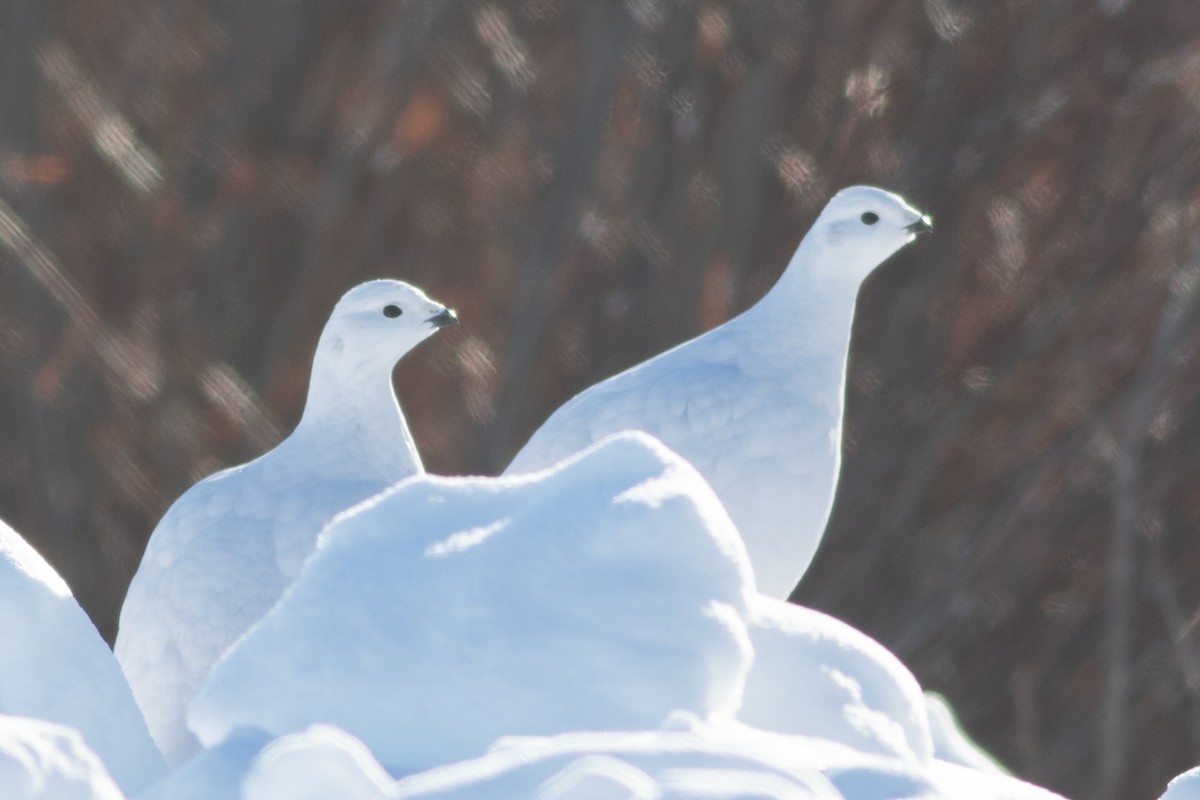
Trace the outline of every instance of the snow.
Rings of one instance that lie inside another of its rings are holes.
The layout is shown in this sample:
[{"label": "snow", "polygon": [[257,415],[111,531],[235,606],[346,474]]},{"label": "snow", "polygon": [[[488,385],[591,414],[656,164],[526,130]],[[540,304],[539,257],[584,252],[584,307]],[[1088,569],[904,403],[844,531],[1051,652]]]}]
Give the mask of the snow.
[{"label": "snow", "polygon": [[[263,731],[243,728],[235,731],[218,744],[199,752],[176,768],[162,781],[140,796],[135,800],[241,800],[241,788],[243,780],[257,756],[275,738]],[[281,797],[276,800],[288,800]]]},{"label": "snow", "polygon": [[304,573],[276,607],[217,665],[189,711],[188,722],[203,743],[212,745],[240,725],[282,734],[322,721],[337,725],[362,739],[391,773],[399,774],[475,755],[501,735],[652,728],[675,708],[706,715],[733,711],[751,658],[744,621],[752,578],[741,541],[715,495],[691,466],[644,434],[621,434],[600,443],[549,471],[513,478],[414,478],[339,517],[324,534]]},{"label": "snow", "polygon": [[963,730],[953,709],[945,698],[939,694],[927,691],[925,694],[929,725],[932,736],[935,757],[940,760],[965,766],[981,771],[1008,774],[1007,770],[987,751],[971,739],[969,735]]},{"label": "snow", "polygon": [[[19,534],[0,521],[0,714],[43,719],[77,729],[89,747],[102,757],[116,782],[127,792],[136,792],[165,773],[165,764],[152,740],[116,659],[59,575]],[[10,721],[5,728],[7,734],[15,733]]]},{"label": "snow", "polygon": [[929,774],[943,796],[952,800],[963,798],[979,798],[983,800],[1065,800],[1061,795],[991,769],[980,770],[948,761],[935,760],[931,767]]},{"label": "snow", "polygon": [[[1004,774],[943,760],[931,732],[929,703],[913,675],[880,643],[829,615],[756,594],[744,551],[715,494],[688,464],[646,434],[628,432],[607,439],[545,472],[498,478],[414,477],[339,516],[326,528],[306,569],[281,600],[216,666],[190,709],[188,721],[204,745],[193,780],[212,788],[217,774],[245,798],[554,798],[777,798],[1049,800],[1058,796]],[[191,800],[192,794],[159,794],[146,800]]]},{"label": "snow", "polygon": [[934,753],[924,695],[915,677],[889,650],[859,631],[827,614],[760,595],[752,603],[750,634],[756,660],[747,681],[739,720],[765,730],[818,737],[839,742],[862,752],[887,756],[921,764],[931,763]]},{"label": "snow", "polygon": [[195,755],[138,800],[212,800],[216,798],[246,800],[320,800],[326,798],[341,800],[367,800],[381,797],[393,782],[363,743],[338,728],[326,725],[315,725],[297,733],[274,737],[261,730],[240,728],[217,745]]},{"label": "snow", "polygon": [[43,720],[0,715],[0,796],[7,800],[123,800],[124,797],[98,757],[89,749],[78,732],[72,728]]},{"label": "snow", "polygon": [[294,432],[283,443],[253,462],[218,473],[193,486],[174,503],[154,531],[122,608],[116,651],[154,737],[170,764],[178,764],[197,747],[182,721],[185,707],[219,655],[273,604],[298,573],[321,528],[336,514],[423,469],[392,387],[391,374],[398,359],[441,326],[455,321],[452,313],[410,285],[394,280],[375,280],[354,287],[338,302],[318,342],[304,415]]},{"label": "snow", "polygon": [[436,767],[392,781],[362,742],[337,727],[318,725],[268,741],[266,733],[241,728],[217,746],[199,754],[141,800],[198,800],[217,797],[247,800],[315,800],[332,796],[344,800],[493,800],[497,798],[529,798],[533,800],[593,800],[597,798],[641,798],[691,800],[723,798],[853,800],[963,800],[1061,800],[1059,796],[1007,776],[939,761],[927,765],[865,753],[819,738],[762,731],[719,716],[705,721],[687,713],[674,713],[654,730],[569,732],[551,736],[503,737],[478,757]]},{"label": "snow", "polygon": [[1178,776],[1170,781],[1160,800],[1200,800],[1200,767],[1196,767]]},{"label": "snow", "polygon": [[839,468],[846,359],[857,293],[862,280],[883,261],[929,226],[928,220],[895,195],[874,187],[845,188],[831,200],[804,238],[779,282],[755,306],[719,327],[594,386],[567,402],[544,423],[508,466],[509,475],[544,468],[611,433],[634,428],[652,434],[693,464],[716,490],[745,539],[760,591],[782,599],[788,596],[811,561],[828,519]]},{"label": "snow", "polygon": [[729,720],[704,721],[676,714],[664,729],[654,731],[569,733],[553,737],[502,740],[483,757],[442,767],[398,780],[388,797],[420,800],[483,800],[493,798],[591,798],[595,797],[698,798],[841,798],[848,800],[964,800],[1061,800],[1057,795],[997,773],[980,773],[962,766],[935,762],[928,767],[908,761],[867,754],[822,739],[762,731]]},{"label": "snow", "polygon": [[316,725],[301,732],[280,737],[265,748],[255,760],[242,784],[243,800],[323,800],[330,797],[339,800],[369,800],[382,797],[393,781],[362,742],[334,726]]},{"label": "snow", "polygon": [[[776,759],[777,741],[763,749],[761,739],[741,737],[741,728],[724,731],[685,715],[673,715],[665,729],[645,731],[575,732],[551,737],[516,737],[499,741],[487,754],[472,760],[440,767],[398,780],[389,796],[398,800],[490,800],[494,798],[531,798],[535,800],[583,800],[593,798],[797,798],[839,800],[843,796],[820,770],[795,758]],[[800,740],[783,743],[789,749]]]}]

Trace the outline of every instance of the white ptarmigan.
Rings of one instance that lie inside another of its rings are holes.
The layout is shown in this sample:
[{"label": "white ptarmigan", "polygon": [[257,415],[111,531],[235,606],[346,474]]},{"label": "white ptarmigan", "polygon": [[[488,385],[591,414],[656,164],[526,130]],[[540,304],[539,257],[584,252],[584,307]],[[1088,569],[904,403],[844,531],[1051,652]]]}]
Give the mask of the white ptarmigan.
[{"label": "white ptarmigan", "polygon": [[176,765],[198,747],[184,723],[185,707],[216,660],[232,642],[269,609],[296,576],[323,526],[337,513],[424,469],[391,385],[393,367],[402,356],[436,330],[457,320],[453,312],[408,284],[393,280],[373,280],[354,287],[338,301],[317,343],[304,413],[294,432],[272,450],[252,462],[217,473],[189,488],[169,509],[153,533],[123,605],[115,650],[155,738],[170,764]]},{"label": "white ptarmigan", "polygon": [[510,475],[544,468],[609,434],[630,428],[649,432],[693,464],[716,491],[745,540],[760,592],[783,599],[791,592],[813,557],[828,518],[839,470],[845,372],[852,321],[859,285],[880,263],[931,226],[930,219],[896,195],[874,187],[858,186],[844,189],[832,198],[801,242],[787,269],[772,289],[751,308],[721,326],[589,388],[562,406],[539,428],[505,471]]},{"label": "white ptarmigan", "polygon": [[[13,767],[4,760],[19,752],[40,752],[42,747],[32,741],[58,742],[49,751],[77,749],[51,730],[16,722],[16,717],[41,719],[76,730],[88,747],[103,759],[112,778],[130,797],[144,789],[167,772],[163,759],[155,746],[121,669],[109,648],[57,572],[15,531],[0,521],[0,714],[13,716],[0,718],[0,795],[2,798],[23,796],[5,781],[12,779]],[[59,758],[30,755],[31,760],[47,768]]]}]

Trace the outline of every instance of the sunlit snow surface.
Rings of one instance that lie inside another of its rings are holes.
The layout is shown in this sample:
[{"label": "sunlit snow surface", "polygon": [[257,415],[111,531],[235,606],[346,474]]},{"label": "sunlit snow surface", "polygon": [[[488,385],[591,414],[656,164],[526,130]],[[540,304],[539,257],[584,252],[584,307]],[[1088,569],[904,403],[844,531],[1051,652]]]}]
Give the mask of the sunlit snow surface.
[{"label": "sunlit snow surface", "polygon": [[[1002,774],[950,763],[934,748],[925,696],[907,668],[878,643],[834,618],[754,593],[745,555],[723,509],[694,470],[648,436],[626,433],[605,441],[550,471],[508,479],[416,477],[340,517],[322,535],[318,551],[282,602],[218,665],[192,707],[188,721],[209,749],[187,764],[145,800],[194,800],[236,792],[245,798],[532,798],[551,800],[610,798],[776,798],[1048,800],[1057,796]],[[732,719],[745,689],[744,721]],[[759,650],[752,665],[747,644]]]},{"label": "sunlit snow surface", "polygon": [[953,709],[944,697],[934,692],[925,692],[925,698],[935,757],[943,761],[957,764],[986,772],[1009,773],[994,757],[973,740],[961,726]]},{"label": "sunlit snow surface", "polygon": [[515,738],[500,741],[482,758],[442,767],[399,780],[387,797],[432,800],[484,800],[488,798],[569,798],[576,800],[598,797],[642,798],[840,798],[854,800],[1061,800],[1060,796],[1010,777],[937,761],[927,765],[866,754],[823,739],[761,731],[727,719],[700,720],[684,713],[670,717],[661,730],[634,732],[583,732],[544,738]]},{"label": "sunlit snow surface", "polygon": [[754,666],[748,679],[739,719],[755,727],[786,733],[813,736],[836,741],[861,751],[927,764],[934,758],[924,696],[913,674],[882,645],[850,626],[824,613],[762,596],[753,600],[750,631],[755,654]]},{"label": "sunlit snow surface", "polygon": [[606,800],[707,800],[739,798],[752,800],[1054,800],[1058,796],[1006,776],[937,761],[927,765],[867,754],[818,738],[761,731],[727,719],[704,720],[678,712],[656,730],[571,732],[549,737],[510,737],[499,740],[483,755],[390,781],[362,744],[343,731],[319,725],[268,742],[262,732],[238,731],[217,747],[200,754],[142,800],[201,800],[205,798],[241,798],[245,800],[311,800],[334,797],[344,800]]},{"label": "sunlit snow surface", "polygon": [[89,749],[75,729],[42,720],[0,715],[0,798],[7,800],[121,800],[123,796],[99,758]]},{"label": "sunlit snow surface", "polygon": [[[144,792],[139,790],[164,771],[110,653],[53,569],[10,529],[0,528],[4,648],[0,648],[2,712],[58,719],[66,717],[86,733],[39,719],[0,715],[0,799],[9,800],[315,800],[530,798],[537,800],[775,798],[1048,800],[1057,796],[1001,773],[959,732],[947,707],[925,697],[907,669],[873,639],[826,615],[756,594],[742,542],[714,494],[689,465],[645,434],[613,437],[546,472],[505,479],[414,478],[339,517],[322,535],[317,553],[283,601],[221,662],[193,708],[192,723],[208,747]],[[1166,800],[1197,797],[1194,775],[1173,783]],[[124,795],[108,772],[128,783]]]},{"label": "sunlit snow surface", "polygon": [[1200,767],[1196,767],[1174,778],[1168,785],[1160,800],[1200,800]]},{"label": "sunlit snow surface", "polygon": [[393,782],[362,742],[341,730],[327,725],[316,725],[302,731],[273,739],[263,731],[240,729],[215,747],[200,752],[139,800],[366,800],[383,797]]},{"label": "sunlit snow surface", "polygon": [[501,735],[654,728],[674,709],[703,715],[734,711],[751,658],[745,622],[753,582],[742,543],[714,493],[691,466],[643,433],[611,437],[550,471],[507,479],[416,477],[341,517],[323,534],[317,552],[282,601],[214,669],[189,711],[189,723],[204,745],[214,744],[240,725],[286,734],[319,722],[333,723],[362,739],[390,772],[400,774],[477,755]]},{"label": "sunlit snow surface", "polygon": [[162,757],[156,749],[116,659],[62,579],[39,554],[12,529],[0,521],[0,714],[48,720],[78,729],[88,746],[102,757],[114,779],[128,792],[137,792],[166,772]]}]

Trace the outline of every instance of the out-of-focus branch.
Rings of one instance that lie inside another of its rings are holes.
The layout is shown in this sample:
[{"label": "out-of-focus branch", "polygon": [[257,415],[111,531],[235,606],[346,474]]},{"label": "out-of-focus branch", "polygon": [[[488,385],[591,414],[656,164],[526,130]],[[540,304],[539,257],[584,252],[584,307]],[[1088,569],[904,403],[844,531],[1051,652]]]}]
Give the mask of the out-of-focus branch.
[{"label": "out-of-focus branch", "polygon": [[69,48],[61,42],[50,41],[41,48],[38,57],[38,64],[43,75],[64,97],[67,107],[81,126],[86,129],[97,152],[113,165],[126,184],[140,194],[153,194],[161,188],[163,183],[159,158],[146,144],[138,139],[132,126],[79,67]]},{"label": "out-of-focus branch", "polygon": [[578,98],[579,112],[572,135],[562,146],[555,161],[559,169],[538,210],[536,223],[517,283],[511,321],[506,370],[509,376],[502,389],[491,434],[480,454],[488,470],[499,470],[510,453],[512,436],[530,399],[533,371],[550,316],[550,298],[555,268],[561,262],[566,240],[570,234],[580,202],[591,183],[598,154],[604,140],[607,119],[621,61],[622,43],[629,17],[624,7],[598,4],[589,8],[589,53],[582,68],[582,84]]},{"label": "out-of-focus branch", "polygon": [[1171,361],[1200,302],[1200,238],[1192,242],[1191,264],[1177,275],[1165,310],[1162,315],[1149,352],[1131,389],[1118,438],[1119,448],[1114,466],[1112,501],[1112,525],[1108,563],[1108,587],[1106,609],[1106,681],[1102,701],[1101,751],[1098,798],[1112,800],[1120,793],[1126,767],[1130,724],[1131,632],[1135,593],[1137,523],[1142,509],[1139,494],[1143,449],[1149,427],[1157,411],[1168,380],[1172,374]]},{"label": "out-of-focus branch", "polygon": [[[79,329],[114,378],[111,385],[131,399],[145,402],[160,391],[161,376],[155,362],[149,359],[122,336],[105,325],[92,305],[57,263],[55,258],[27,229],[15,212],[0,198],[0,243],[11,251],[31,276],[66,314],[72,326]],[[276,425],[266,416],[257,397],[225,364],[210,364],[199,369],[206,396],[217,406],[242,425],[257,445],[269,445],[279,440],[280,434]]]},{"label": "out-of-focus branch", "polygon": [[[1174,588],[1166,563],[1161,539],[1153,536],[1148,543],[1145,563],[1149,574],[1149,586],[1175,646],[1176,660],[1186,688],[1193,698],[1193,709],[1200,708],[1200,650],[1192,637],[1192,632],[1200,618],[1194,615],[1190,620],[1186,616]],[[1195,720],[1193,730],[1200,734],[1200,720]],[[1200,735],[1193,744],[1200,746]],[[1197,716],[1195,709],[1192,717]]]}]

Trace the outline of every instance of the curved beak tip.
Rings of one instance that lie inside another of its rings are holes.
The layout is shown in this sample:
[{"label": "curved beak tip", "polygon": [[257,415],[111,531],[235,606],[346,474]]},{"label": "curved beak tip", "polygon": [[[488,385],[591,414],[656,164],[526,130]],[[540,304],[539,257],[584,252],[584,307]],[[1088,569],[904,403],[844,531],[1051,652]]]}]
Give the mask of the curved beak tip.
[{"label": "curved beak tip", "polygon": [[906,230],[915,234],[919,234],[931,232],[933,228],[932,220],[929,215],[922,215],[918,220],[906,226]]},{"label": "curved beak tip", "polygon": [[426,320],[436,328],[450,326],[458,323],[458,315],[451,309],[447,308],[436,314]]}]

